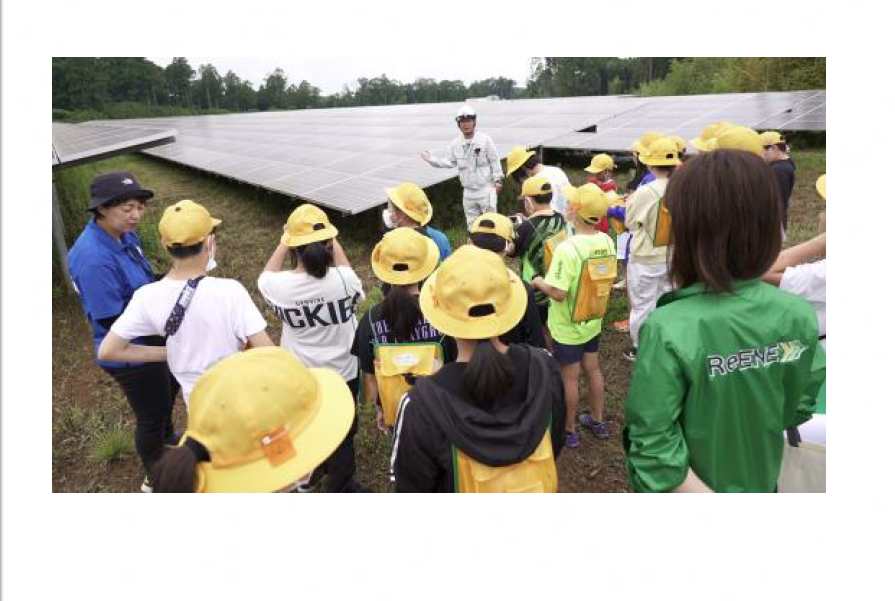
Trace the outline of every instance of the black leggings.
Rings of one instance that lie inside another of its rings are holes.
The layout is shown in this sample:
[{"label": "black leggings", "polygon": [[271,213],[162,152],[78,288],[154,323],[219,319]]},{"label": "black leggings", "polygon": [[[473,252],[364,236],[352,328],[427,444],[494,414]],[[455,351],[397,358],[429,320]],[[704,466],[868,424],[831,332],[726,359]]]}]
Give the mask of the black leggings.
[{"label": "black leggings", "polygon": [[132,367],[116,368],[103,368],[121,387],[136,417],[135,447],[147,474],[151,473],[152,464],[160,458],[166,442],[173,443],[174,430],[172,416],[175,398],[180,386],[169,370],[167,363],[159,362]]},{"label": "black leggings", "polygon": [[[323,469],[327,474],[327,492],[357,492],[360,487],[354,479],[356,471],[356,458],[354,444],[354,440],[358,424],[356,412],[350,429],[345,438],[329,457],[318,469]],[[359,378],[354,378],[347,383],[356,402]]]}]

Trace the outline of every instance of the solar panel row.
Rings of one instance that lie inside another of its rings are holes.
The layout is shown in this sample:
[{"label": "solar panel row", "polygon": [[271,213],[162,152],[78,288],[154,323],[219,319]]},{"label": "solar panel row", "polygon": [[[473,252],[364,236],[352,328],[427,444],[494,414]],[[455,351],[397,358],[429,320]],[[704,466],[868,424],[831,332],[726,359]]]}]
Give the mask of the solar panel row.
[{"label": "solar panel row", "polygon": [[172,142],[177,133],[175,129],[142,127],[130,125],[84,124],[76,125],[60,123],[53,123],[52,134],[53,168],[57,169],[131,150]]}]

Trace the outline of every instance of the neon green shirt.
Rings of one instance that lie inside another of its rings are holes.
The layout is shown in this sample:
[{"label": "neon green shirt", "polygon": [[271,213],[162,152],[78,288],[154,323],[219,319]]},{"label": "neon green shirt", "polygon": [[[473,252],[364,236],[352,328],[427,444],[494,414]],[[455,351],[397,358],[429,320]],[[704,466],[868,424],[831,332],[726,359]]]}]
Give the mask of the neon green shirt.
[{"label": "neon green shirt", "polygon": [[586,343],[600,333],[602,322],[600,318],[575,324],[571,319],[583,264],[586,260],[599,257],[616,256],[615,246],[611,238],[605,233],[597,232],[593,234],[577,234],[559,244],[556,248],[550,268],[544,280],[549,285],[567,293],[564,301],[560,302],[549,299],[548,327],[553,338],[562,344],[571,345],[578,345]]}]

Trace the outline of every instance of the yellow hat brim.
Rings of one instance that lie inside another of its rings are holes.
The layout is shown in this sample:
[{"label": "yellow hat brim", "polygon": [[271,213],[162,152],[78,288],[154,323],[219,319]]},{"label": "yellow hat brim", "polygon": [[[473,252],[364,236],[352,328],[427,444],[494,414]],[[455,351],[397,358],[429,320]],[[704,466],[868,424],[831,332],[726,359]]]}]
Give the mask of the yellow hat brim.
[{"label": "yellow hat brim", "polygon": [[317,382],[318,399],[320,404],[318,412],[304,430],[290,436],[296,452],[293,457],[274,468],[264,456],[254,461],[233,467],[216,467],[210,462],[197,463],[197,473],[199,484],[197,492],[211,493],[236,492],[274,492],[299,479],[326,460],[341,443],[351,426],[355,412],[355,405],[350,389],[338,373],[330,369],[310,368],[310,372]]},{"label": "yellow hat brim", "polygon": [[485,339],[495,337],[505,333],[519,323],[525,313],[528,297],[524,286],[518,275],[507,268],[510,278],[511,296],[505,311],[501,314],[493,314],[481,317],[469,317],[465,319],[458,319],[442,310],[435,302],[434,289],[437,277],[429,278],[423,286],[420,296],[420,307],[424,315],[431,325],[444,334],[457,338],[470,339]]},{"label": "yellow hat brim", "polygon": [[335,238],[339,233],[337,229],[330,223],[328,226],[323,229],[314,231],[305,235],[292,235],[287,232],[283,234],[280,241],[284,246],[293,247],[303,246],[311,243]]},{"label": "yellow hat brim", "polygon": [[533,151],[527,151],[521,159],[511,163],[508,159],[507,170],[507,177],[520,168],[529,158],[536,153]]},{"label": "yellow hat brim", "polygon": [[371,263],[374,273],[379,280],[394,285],[408,285],[417,283],[428,277],[436,268],[440,260],[440,252],[436,243],[429,238],[425,237],[427,253],[424,263],[416,271],[396,272],[387,268],[381,261],[377,261],[375,257],[376,247],[371,253]]},{"label": "yellow hat brim", "polygon": [[816,184],[816,188],[819,194],[826,200],[826,175],[824,174],[817,179]]},{"label": "yellow hat brim", "polygon": [[710,150],[708,146],[708,140],[704,140],[703,138],[694,138],[689,141],[690,145],[701,151],[706,152]]},{"label": "yellow hat brim", "polygon": [[385,189],[388,199],[402,211],[422,226],[426,225],[432,218],[432,211],[431,204],[429,204],[429,210],[427,215],[423,215],[416,211],[407,208],[402,199],[398,196],[396,188],[387,188]]},{"label": "yellow hat brim", "polygon": [[663,158],[651,159],[649,155],[641,155],[640,160],[644,165],[651,166],[676,166],[681,164],[680,159],[671,159]]}]

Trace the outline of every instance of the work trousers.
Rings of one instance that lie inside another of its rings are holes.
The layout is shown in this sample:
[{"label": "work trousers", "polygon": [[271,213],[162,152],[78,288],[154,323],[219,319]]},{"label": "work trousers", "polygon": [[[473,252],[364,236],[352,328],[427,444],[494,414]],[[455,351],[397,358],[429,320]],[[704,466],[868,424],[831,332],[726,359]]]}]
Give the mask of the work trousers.
[{"label": "work trousers", "polygon": [[467,228],[471,227],[476,218],[485,213],[497,211],[497,191],[493,187],[485,197],[472,198],[468,198],[464,190],[463,203],[464,211],[467,223]]},{"label": "work trousers", "polygon": [[672,289],[669,279],[665,262],[657,264],[644,264],[636,263],[633,258],[628,260],[627,271],[627,286],[630,306],[629,329],[633,345],[636,349],[639,341],[639,329],[649,314],[656,308],[656,304],[659,297]]},{"label": "work trousers", "polygon": [[180,388],[165,362],[154,362],[132,367],[114,368],[103,368],[121,387],[136,418],[135,441],[135,448],[144,466],[146,474],[150,474],[153,464],[160,458],[166,442],[173,442],[174,430],[172,417],[175,398]]}]

